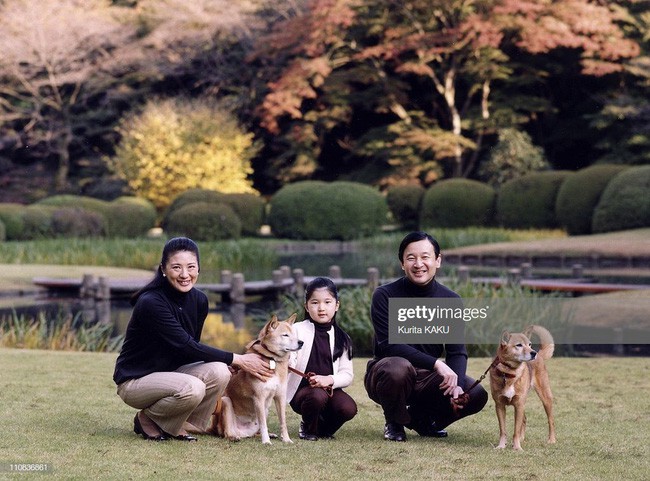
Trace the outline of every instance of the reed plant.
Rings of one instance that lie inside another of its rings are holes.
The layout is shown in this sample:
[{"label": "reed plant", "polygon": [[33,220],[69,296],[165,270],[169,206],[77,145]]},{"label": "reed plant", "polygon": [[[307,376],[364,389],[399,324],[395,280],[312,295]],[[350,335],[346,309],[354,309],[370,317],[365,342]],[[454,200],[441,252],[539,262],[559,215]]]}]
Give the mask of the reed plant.
[{"label": "reed plant", "polygon": [[45,312],[40,311],[34,316],[23,314],[18,314],[14,311],[11,315],[0,318],[0,347],[70,351],[105,352],[117,352],[122,347],[123,335],[113,336],[114,326],[100,323],[88,324],[81,321],[79,315],[74,316],[61,314],[53,320],[49,320]]}]

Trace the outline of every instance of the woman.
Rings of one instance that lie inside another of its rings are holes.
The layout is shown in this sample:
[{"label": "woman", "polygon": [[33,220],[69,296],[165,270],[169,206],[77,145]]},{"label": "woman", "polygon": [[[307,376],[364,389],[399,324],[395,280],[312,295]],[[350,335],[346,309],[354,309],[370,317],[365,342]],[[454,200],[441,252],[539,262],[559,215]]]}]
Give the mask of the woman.
[{"label": "woman", "polygon": [[348,386],[353,382],[352,345],[349,335],[337,325],[335,317],[340,305],[337,288],[329,278],[317,277],[305,287],[305,308],[307,319],[294,325],[294,329],[304,344],[302,349],[292,354],[294,367],[301,372],[309,373],[308,380],[293,373],[289,377],[287,389],[287,397],[293,410],[302,416],[299,435],[302,440],[314,441],[320,438],[331,438],[340,427],[355,416],[357,412],[356,402],[341,389]]},{"label": "woman", "polygon": [[140,410],[134,417],[134,431],[145,439],[161,441],[171,438],[188,441],[197,441],[190,433],[204,433],[218,399],[222,394],[231,376],[229,366],[243,369],[261,379],[267,379],[272,373],[266,360],[256,354],[240,355],[214,348],[199,342],[203,325],[208,313],[208,300],[206,295],[195,288],[200,269],[198,247],[190,238],[178,237],[169,240],[164,246],[161,262],[152,281],[135,293],[131,300],[134,309],[127,329],[123,346],[117,359],[113,378],[117,386],[117,393],[127,405]]}]

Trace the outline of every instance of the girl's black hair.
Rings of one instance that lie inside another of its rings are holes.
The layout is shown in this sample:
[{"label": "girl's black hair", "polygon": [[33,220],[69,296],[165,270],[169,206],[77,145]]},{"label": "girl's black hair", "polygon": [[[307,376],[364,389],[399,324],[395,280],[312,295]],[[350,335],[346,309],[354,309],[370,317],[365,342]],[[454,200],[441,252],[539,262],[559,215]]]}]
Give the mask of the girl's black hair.
[{"label": "girl's black hair", "polygon": [[[332,323],[334,330],[334,346],[333,361],[334,361],[342,356],[343,352],[347,352],[349,359],[352,359],[352,342],[350,336],[342,329],[338,325],[336,321],[336,312],[332,319]],[[326,288],[338,303],[339,297],[337,287],[331,279],[324,277],[315,277],[305,288],[305,305],[315,290],[321,288]],[[305,308],[305,314],[308,319],[310,319],[309,312]]]},{"label": "girl's black hair", "polygon": [[146,292],[164,286],[167,281],[163,274],[163,268],[171,256],[178,252],[185,251],[192,252],[196,257],[198,266],[200,271],[199,249],[196,243],[192,240],[186,237],[178,237],[168,240],[164,246],[162,253],[161,261],[157,269],[154,277],[150,282],[133,294],[130,300],[131,305],[134,305],[140,296]]}]

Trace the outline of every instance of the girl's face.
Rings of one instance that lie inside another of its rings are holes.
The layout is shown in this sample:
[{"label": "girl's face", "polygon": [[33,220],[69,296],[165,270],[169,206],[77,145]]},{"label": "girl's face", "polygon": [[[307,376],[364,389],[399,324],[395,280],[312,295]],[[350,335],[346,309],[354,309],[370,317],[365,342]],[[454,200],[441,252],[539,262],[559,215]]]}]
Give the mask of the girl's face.
[{"label": "girl's face", "polygon": [[172,287],[181,292],[189,292],[193,287],[198,279],[199,271],[199,266],[195,253],[188,251],[178,251],[169,257],[168,261],[163,268],[163,274],[168,280]]},{"label": "girl's face", "polygon": [[339,308],[339,303],[326,287],[322,287],[314,290],[305,304],[305,308],[312,320],[317,323],[325,324],[330,322]]}]

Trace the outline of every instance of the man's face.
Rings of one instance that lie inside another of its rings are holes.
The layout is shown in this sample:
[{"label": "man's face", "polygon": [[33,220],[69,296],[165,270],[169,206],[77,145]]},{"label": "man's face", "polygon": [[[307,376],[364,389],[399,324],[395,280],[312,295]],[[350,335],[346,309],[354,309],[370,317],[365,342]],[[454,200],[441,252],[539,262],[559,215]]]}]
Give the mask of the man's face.
[{"label": "man's face", "polygon": [[428,239],[424,239],[419,241],[409,244],[404,251],[402,265],[406,277],[414,284],[423,286],[432,281],[441,263],[441,258],[440,254],[436,259],[434,247]]}]

